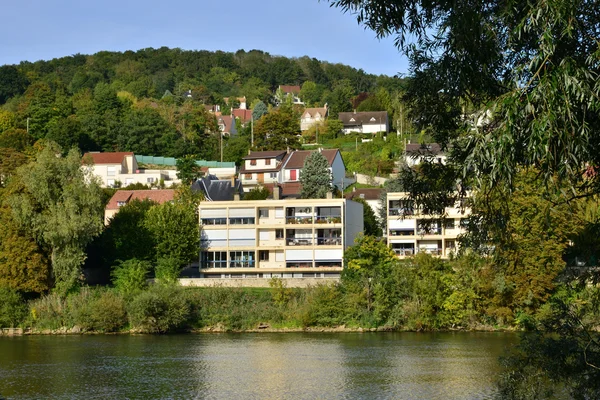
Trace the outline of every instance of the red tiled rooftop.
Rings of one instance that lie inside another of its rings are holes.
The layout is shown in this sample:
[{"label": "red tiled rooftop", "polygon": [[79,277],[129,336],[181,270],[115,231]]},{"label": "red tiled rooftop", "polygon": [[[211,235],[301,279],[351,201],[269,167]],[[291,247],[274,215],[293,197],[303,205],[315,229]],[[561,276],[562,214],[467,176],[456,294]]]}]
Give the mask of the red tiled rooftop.
[{"label": "red tiled rooftop", "polygon": [[[285,164],[285,169],[296,169],[303,168],[305,160],[311,153],[318,150],[303,150],[301,151],[294,151],[291,155],[289,161]],[[332,165],[336,155],[339,151],[338,149],[322,149],[321,153],[327,160],[330,166]]]},{"label": "red tiled rooftop", "polygon": [[94,164],[121,164],[126,156],[134,156],[133,152],[105,152],[99,153],[92,152],[90,153],[85,153],[83,157],[84,161],[87,159],[91,158]]},{"label": "red tiled rooftop", "polygon": [[[362,199],[366,200],[379,200],[381,193],[383,189],[377,188],[360,188],[348,193],[344,195],[345,198],[351,200],[355,198],[364,198]],[[361,197],[361,193],[363,196]]]},{"label": "red tiled rooftop", "polygon": [[119,207],[118,203],[123,202],[127,203],[136,199],[141,201],[146,200],[150,200],[155,202],[161,204],[171,201],[174,199],[175,190],[171,189],[163,189],[161,190],[117,190],[106,206],[106,209],[118,209]]}]

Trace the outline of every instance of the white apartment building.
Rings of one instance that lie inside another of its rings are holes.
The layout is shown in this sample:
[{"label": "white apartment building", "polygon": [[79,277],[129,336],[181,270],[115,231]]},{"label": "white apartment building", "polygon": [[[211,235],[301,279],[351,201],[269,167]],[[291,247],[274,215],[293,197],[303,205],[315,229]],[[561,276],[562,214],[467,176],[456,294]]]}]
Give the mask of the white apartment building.
[{"label": "white apartment building", "polygon": [[100,178],[101,187],[115,187],[120,186],[124,187],[132,184],[139,183],[147,185],[157,185],[162,181],[166,187],[180,182],[176,175],[176,170],[152,170],[139,168],[135,156],[132,152],[90,152],[83,155],[84,167],[90,168],[93,174]]},{"label": "white apartment building", "polygon": [[199,206],[200,222],[202,227],[200,261],[200,273],[202,278],[339,278],[344,265],[343,260],[344,250],[353,244],[357,235],[363,231],[363,213],[361,204],[345,199],[296,199],[290,200],[232,201],[210,202],[201,202]]},{"label": "white apartment building", "polygon": [[419,252],[423,252],[446,258],[457,251],[458,247],[457,237],[465,232],[464,224],[470,213],[469,209],[461,209],[460,204],[446,208],[444,217],[427,214],[413,206],[413,202],[405,192],[387,193],[387,234],[388,244],[399,257],[411,256]]}]

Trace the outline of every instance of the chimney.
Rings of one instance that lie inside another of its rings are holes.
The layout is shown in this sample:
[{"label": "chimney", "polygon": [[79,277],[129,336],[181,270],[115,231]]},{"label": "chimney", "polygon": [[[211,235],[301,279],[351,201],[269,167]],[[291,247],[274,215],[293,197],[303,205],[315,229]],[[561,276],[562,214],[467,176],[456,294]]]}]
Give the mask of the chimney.
[{"label": "chimney", "polygon": [[251,149],[248,149],[248,155],[251,155],[252,152]]},{"label": "chimney", "polygon": [[232,176],[231,179],[231,187],[234,188],[235,188],[235,176]]},{"label": "chimney", "polygon": [[356,109],[355,110],[354,108],[353,113],[356,114]]},{"label": "chimney", "polygon": [[276,183],[273,187],[273,199],[276,200],[281,200],[281,187],[277,184]]},{"label": "chimney", "polygon": [[236,201],[240,201],[240,196],[239,192],[235,192],[234,195],[234,199],[232,200]]},{"label": "chimney", "polygon": [[355,192],[356,192],[356,186],[353,186],[352,191]]},{"label": "chimney", "polygon": [[326,197],[326,199],[333,199],[333,195],[332,191],[328,191]]}]

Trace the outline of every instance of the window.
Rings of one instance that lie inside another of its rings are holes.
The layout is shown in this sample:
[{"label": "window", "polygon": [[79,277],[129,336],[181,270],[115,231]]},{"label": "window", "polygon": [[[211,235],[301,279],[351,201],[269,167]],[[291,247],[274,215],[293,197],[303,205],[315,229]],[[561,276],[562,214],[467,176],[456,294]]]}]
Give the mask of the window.
[{"label": "window", "polygon": [[445,222],[445,229],[454,229],[455,226],[454,219],[446,219]]},{"label": "window", "polygon": [[268,218],[269,216],[269,209],[264,208],[260,208],[262,209],[259,209],[259,218]]},{"label": "window", "polygon": [[250,159],[250,164],[251,166],[255,166],[257,165],[257,161],[256,159],[252,159],[251,161]]},{"label": "window", "polygon": [[117,206],[120,207],[125,206],[126,204],[126,202],[124,201],[117,201]]},{"label": "window", "polygon": [[147,183],[154,183],[155,179],[156,178],[150,177],[148,178],[147,179]]},{"label": "window", "polygon": [[107,167],[107,176],[115,176],[116,174],[116,167]]},{"label": "window", "polygon": [[260,250],[259,253],[259,260],[262,261],[269,261],[269,251],[267,250]]},{"label": "window", "polygon": [[265,159],[265,165],[271,165],[271,159]]},{"label": "window", "polygon": [[277,177],[277,173],[273,172],[270,173],[270,178],[272,179],[276,179]]},{"label": "window", "polygon": [[246,225],[251,224],[249,225],[255,224],[255,218],[253,217],[230,217],[228,222],[232,225]]},{"label": "window", "polygon": [[230,251],[230,262],[229,264],[230,268],[253,268],[255,259],[255,251]]},{"label": "window", "polygon": [[276,229],[275,233],[276,239],[283,239],[284,237],[284,230],[282,229]]},{"label": "window", "polygon": [[227,252],[201,252],[201,268],[227,268]]},{"label": "window", "polygon": [[244,177],[244,179],[249,180],[253,179],[252,178],[252,174],[245,174]]},{"label": "window", "polygon": [[201,220],[201,224],[204,225],[226,225],[227,223],[227,219],[225,218],[202,218]]}]

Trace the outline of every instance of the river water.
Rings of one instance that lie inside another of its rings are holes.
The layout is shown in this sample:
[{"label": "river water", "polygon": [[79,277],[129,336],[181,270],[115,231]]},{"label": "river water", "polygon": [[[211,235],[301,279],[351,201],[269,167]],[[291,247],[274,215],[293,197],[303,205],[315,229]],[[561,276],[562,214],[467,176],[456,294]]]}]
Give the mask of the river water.
[{"label": "river water", "polygon": [[269,333],[247,334],[197,334],[154,336],[148,335],[128,335],[0,337],[0,398],[15,399],[320,399],[479,399],[491,398],[494,392],[494,382],[499,372],[498,357],[517,341],[516,335],[507,333]]}]

